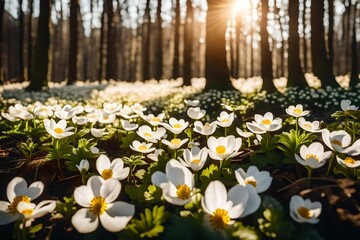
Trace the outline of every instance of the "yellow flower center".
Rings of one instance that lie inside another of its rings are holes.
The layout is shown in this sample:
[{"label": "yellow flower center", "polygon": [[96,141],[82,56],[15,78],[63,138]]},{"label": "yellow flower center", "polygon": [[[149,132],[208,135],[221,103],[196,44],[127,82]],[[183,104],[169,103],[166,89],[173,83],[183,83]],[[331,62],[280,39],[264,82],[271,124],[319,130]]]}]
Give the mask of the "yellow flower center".
[{"label": "yellow flower center", "polygon": [[177,193],[178,198],[182,200],[189,199],[191,191],[189,187],[185,184],[181,185],[178,185],[177,188],[176,195]]},{"label": "yellow flower center", "polygon": [[216,153],[219,154],[225,154],[226,151],[226,147],[222,145],[220,145],[216,147]]},{"label": "yellow flower center", "polygon": [[110,169],[104,169],[101,174],[102,177],[106,180],[112,178],[113,174],[113,171]]},{"label": "yellow flower center", "polygon": [[96,215],[100,215],[104,213],[107,209],[107,204],[105,200],[106,199],[101,196],[96,196],[91,200],[90,204],[89,211]]},{"label": "yellow flower center", "polygon": [[18,213],[17,209],[17,205],[22,201],[28,203],[30,203],[30,199],[29,197],[24,195],[19,195],[21,196],[16,196],[10,205],[9,205],[7,210],[11,213],[13,214],[17,214]]},{"label": "yellow flower center", "polygon": [[226,210],[217,208],[210,217],[210,222],[214,229],[219,230],[225,229],[225,228],[229,223],[230,222],[230,218],[227,211]]},{"label": "yellow flower center", "polygon": [[109,116],[108,115],[104,115],[103,118],[104,120],[108,120],[109,118]]},{"label": "yellow flower center", "polygon": [[312,217],[312,214],[308,208],[301,206],[303,207],[299,207],[297,211],[298,211],[299,215],[306,219],[308,219]]},{"label": "yellow flower center", "polygon": [[331,144],[340,146],[341,147],[342,147],[342,143],[338,140],[337,139],[333,139],[332,141],[331,139]]},{"label": "yellow flower center", "polygon": [[222,123],[226,123],[229,122],[229,119],[225,119],[221,120]]},{"label": "yellow flower center", "polygon": [[181,140],[177,138],[173,139],[172,139],[170,143],[173,145],[179,145],[181,142]]},{"label": "yellow flower center", "polygon": [[308,160],[312,158],[318,161],[319,161],[319,157],[317,155],[313,154],[307,154],[305,158],[305,160]]},{"label": "yellow flower center", "polygon": [[54,130],[55,133],[60,134],[64,133],[64,129],[58,127],[57,126]]},{"label": "yellow flower center", "polygon": [[148,132],[144,133],[145,138],[146,137],[150,137],[151,139],[152,135],[152,134]]},{"label": "yellow flower center", "polygon": [[151,117],[150,121],[157,122],[161,122],[160,118],[156,117],[152,118]]},{"label": "yellow flower center", "polygon": [[32,215],[32,214],[34,211],[34,209],[30,208],[28,209],[24,209],[21,213],[24,215]]},{"label": "yellow flower center", "polygon": [[256,178],[250,177],[249,177],[245,179],[245,184],[249,184],[253,186],[254,187],[258,186],[257,185],[257,183],[255,179]]},{"label": "yellow flower center", "polygon": [[267,125],[271,125],[272,121],[268,119],[263,119],[261,122],[261,124]]},{"label": "yellow flower center", "polygon": [[145,145],[140,145],[138,148],[139,151],[144,151],[148,150],[148,147]]},{"label": "yellow flower center", "polygon": [[303,111],[301,109],[297,108],[296,108],[292,111],[296,114],[301,114]]},{"label": "yellow flower center", "polygon": [[344,160],[344,162],[350,164],[354,164],[355,162],[355,160],[354,159],[350,157],[346,157]]},{"label": "yellow flower center", "polygon": [[309,124],[303,124],[303,128],[308,129],[312,129],[312,126]]},{"label": "yellow flower center", "polygon": [[177,123],[178,124],[174,124],[173,127],[173,128],[177,128],[175,129],[180,128],[183,126],[181,124]]},{"label": "yellow flower center", "polygon": [[190,162],[196,164],[198,165],[200,163],[200,159],[194,159]]}]

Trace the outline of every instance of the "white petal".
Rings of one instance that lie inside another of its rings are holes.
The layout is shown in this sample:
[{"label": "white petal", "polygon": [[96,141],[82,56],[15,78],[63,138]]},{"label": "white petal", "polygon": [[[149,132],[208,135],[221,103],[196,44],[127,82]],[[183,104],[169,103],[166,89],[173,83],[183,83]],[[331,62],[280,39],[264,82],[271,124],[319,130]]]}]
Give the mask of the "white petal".
[{"label": "white petal", "polygon": [[0,225],[5,225],[10,223],[20,218],[21,215],[19,214],[12,214],[7,212],[1,211],[0,212]]},{"label": "white petal", "polygon": [[90,212],[89,209],[83,208],[79,210],[73,215],[71,222],[72,221],[73,226],[75,227],[78,232],[83,233],[89,233],[94,231],[97,229],[99,222],[99,221],[98,217]]},{"label": "white petal", "polygon": [[89,207],[91,201],[94,196],[94,195],[90,187],[88,186],[83,185],[78,187],[74,190],[74,198],[75,200],[80,206],[85,207]]},{"label": "white petal", "polygon": [[11,203],[16,196],[25,195],[27,190],[27,183],[24,178],[18,177],[16,177],[10,181],[7,186],[7,197],[10,203]]},{"label": "white petal", "polygon": [[109,169],[110,167],[110,160],[106,155],[102,154],[98,157],[98,158],[96,162],[96,169],[98,170],[99,174],[102,174],[102,171],[105,169]]},{"label": "white petal", "polygon": [[156,172],[152,174],[151,179],[152,183],[156,186],[161,187],[161,184],[164,183],[168,182],[168,180],[166,176],[163,172],[157,171]]},{"label": "white petal", "polygon": [[232,219],[238,218],[242,215],[245,210],[245,208],[249,198],[249,194],[246,187],[245,186],[235,185],[235,186],[228,190],[228,201],[232,201],[233,205],[229,211],[229,217]]},{"label": "white petal", "polygon": [[39,195],[40,196],[43,191],[44,187],[44,184],[42,182],[38,181],[33,183],[32,183],[27,190],[26,195],[32,200],[36,199]]},{"label": "white petal", "polygon": [[241,217],[244,217],[249,215],[253,213],[259,208],[261,201],[260,197],[256,192],[255,188],[251,185],[247,185],[246,187],[248,191],[249,195],[249,198],[246,204],[245,210],[242,215]]},{"label": "white petal", "polygon": [[205,198],[205,204],[208,209],[212,212],[216,210],[217,208],[221,208],[226,204],[227,200],[227,192],[225,187],[223,183],[217,180],[210,182],[206,189],[204,194]]},{"label": "white petal", "polygon": [[100,189],[100,196],[104,197],[105,198],[107,203],[111,203],[119,196],[121,189],[121,184],[118,180],[114,179],[109,179],[103,183]]},{"label": "white petal", "polygon": [[134,205],[124,202],[117,201],[112,204],[112,205],[104,214],[100,215],[100,220],[103,227],[107,230],[111,232],[116,232],[120,231],[126,227],[126,226],[133,216],[135,212],[135,208]]},{"label": "white petal", "polygon": [[89,178],[87,182],[87,186],[90,188],[93,193],[94,196],[100,196],[100,189],[102,185],[105,181],[101,176],[93,176]]},{"label": "white petal", "polygon": [[35,207],[34,212],[32,216],[32,218],[39,218],[45,215],[46,214],[51,213],[56,207],[56,201],[50,200],[45,200],[43,201],[42,201]]}]

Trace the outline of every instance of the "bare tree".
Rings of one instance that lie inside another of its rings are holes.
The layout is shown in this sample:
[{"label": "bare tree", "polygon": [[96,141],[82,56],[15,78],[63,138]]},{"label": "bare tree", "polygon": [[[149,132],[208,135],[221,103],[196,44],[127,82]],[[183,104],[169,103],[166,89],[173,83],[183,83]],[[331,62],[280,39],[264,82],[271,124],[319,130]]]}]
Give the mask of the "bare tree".
[{"label": "bare tree", "polygon": [[180,0],[175,0],[175,21],[174,32],[175,30],[174,39],[174,54],[173,63],[172,78],[175,79],[179,77],[179,51],[180,25]]},{"label": "bare tree", "polygon": [[328,38],[328,51],[330,66],[332,71],[333,71],[334,53],[333,44],[334,26],[334,0],[328,0],[328,11],[329,13],[328,18],[329,23]]},{"label": "bare tree", "polygon": [[308,86],[303,73],[301,66],[299,52],[300,52],[300,48],[298,28],[299,22],[298,23],[299,13],[299,0],[291,0],[288,5],[289,13],[289,34],[288,65],[288,80],[287,87],[293,87],[297,86],[300,87],[304,87]]},{"label": "bare tree", "polygon": [[22,9],[22,5],[23,1],[22,0],[18,0],[19,8],[18,7],[19,23],[19,43],[18,41],[19,53],[18,57],[19,67],[18,80],[19,82],[23,82],[25,80],[24,73],[24,50],[23,52],[24,44],[24,14]]},{"label": "bare tree", "polygon": [[78,42],[78,25],[77,14],[79,6],[78,1],[79,0],[71,0],[70,3],[70,23],[69,21],[70,31],[69,52],[69,65],[68,78],[67,85],[74,84],[77,79],[77,64]]},{"label": "bare tree", "polygon": [[269,12],[268,0],[262,0],[261,3],[261,20],[260,24],[261,46],[261,76],[263,80],[262,90],[264,90],[268,92],[273,92],[277,91],[277,90],[273,82],[272,60],[272,56],[269,45],[269,35],[267,30],[268,10]]},{"label": "bare tree", "polygon": [[230,78],[229,72],[226,59],[226,48],[225,50],[226,43],[225,38],[225,34],[227,27],[228,16],[229,8],[230,7],[227,0],[208,0],[208,9],[206,23],[206,46],[205,67],[205,71],[206,83],[205,90],[209,89],[228,90],[234,89],[231,83]]},{"label": "bare tree", "polygon": [[351,48],[352,56],[351,73],[350,82],[350,86],[354,87],[359,83],[358,64],[357,44],[356,37],[356,18],[357,4],[359,3],[356,3],[353,8],[354,8],[353,22],[352,35],[352,41]]},{"label": "bare tree", "polygon": [[33,8],[33,0],[29,0],[28,3],[29,10],[28,17],[27,37],[27,43],[28,41],[27,50],[27,79],[29,80],[31,75],[32,57],[32,51],[33,47],[32,40],[32,26]]},{"label": "bare tree", "polygon": [[193,11],[192,2],[191,0],[187,0],[187,10],[184,28],[184,53],[183,74],[183,85],[190,86],[191,84],[192,70],[191,72],[192,60],[192,56],[193,36]]},{"label": "bare tree", "polygon": [[150,78],[150,60],[149,62],[150,50],[149,46],[150,44],[150,28],[151,24],[150,19],[150,0],[147,0],[145,9],[143,27],[143,43],[142,50],[143,48],[142,64],[143,68],[142,69],[143,80],[149,80]]},{"label": "bare tree", "polygon": [[49,28],[50,20],[50,0],[41,0],[40,3],[40,12],[39,16],[36,41],[35,48],[34,63],[32,72],[30,85],[27,88],[28,91],[40,91],[45,86],[47,86],[48,76],[49,51],[50,41],[50,26]]},{"label": "bare tree", "polygon": [[113,19],[114,14],[113,5],[113,1],[105,1],[106,3],[107,23],[107,44],[106,65],[106,73],[105,78],[108,80],[113,79],[117,79],[117,62],[116,51],[115,40],[114,35],[115,31]]},{"label": "bare tree", "polygon": [[5,0],[0,0],[0,84],[3,83],[3,69],[2,58],[3,50],[2,46],[3,40],[3,19],[5,3]]},{"label": "bare tree", "polygon": [[103,72],[104,54],[104,50],[105,32],[105,17],[106,1],[103,1],[103,9],[101,17],[101,23],[100,38],[99,55],[99,61],[98,76],[98,80],[101,80],[103,77]]},{"label": "bare tree", "polygon": [[162,0],[158,0],[157,3],[157,12],[156,19],[157,27],[157,31],[156,58],[156,65],[155,78],[158,80],[162,79],[163,71],[163,38],[162,23],[162,19],[161,15],[162,11]]}]

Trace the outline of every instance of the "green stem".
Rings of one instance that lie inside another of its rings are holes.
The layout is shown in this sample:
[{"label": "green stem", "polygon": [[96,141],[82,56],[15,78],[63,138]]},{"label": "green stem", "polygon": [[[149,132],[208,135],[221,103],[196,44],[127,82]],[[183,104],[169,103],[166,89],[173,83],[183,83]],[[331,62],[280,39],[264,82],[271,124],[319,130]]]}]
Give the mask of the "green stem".
[{"label": "green stem", "polygon": [[[298,139],[299,134],[299,130],[298,127],[299,129],[298,124],[298,118],[296,118],[296,138]],[[297,141],[296,140],[296,142],[297,142]]]},{"label": "green stem", "polygon": [[227,138],[227,127],[224,127],[225,138],[226,136]]},{"label": "green stem", "polygon": [[24,218],[22,222],[23,225],[21,231],[21,238],[22,240],[26,240],[27,238],[27,229],[25,225],[26,225],[26,219]]},{"label": "green stem", "polygon": [[25,123],[25,132],[29,132],[28,131],[29,120],[26,120]]},{"label": "green stem", "polygon": [[312,168],[308,167],[306,167],[307,171],[308,181],[308,186],[310,187],[312,175]]},{"label": "green stem", "polygon": [[60,139],[54,139],[55,143],[55,148],[56,156],[57,164],[61,179],[62,177],[63,179],[63,176],[60,163],[60,154],[59,143]]},{"label": "green stem", "polygon": [[335,156],[335,151],[333,154],[332,152],[331,158],[330,158],[328,167],[327,172],[327,176],[328,176],[330,172],[331,172],[333,168],[333,164]]},{"label": "green stem", "polygon": [[86,185],[86,179],[85,178],[86,174],[82,173],[81,174],[82,184],[85,185]]}]

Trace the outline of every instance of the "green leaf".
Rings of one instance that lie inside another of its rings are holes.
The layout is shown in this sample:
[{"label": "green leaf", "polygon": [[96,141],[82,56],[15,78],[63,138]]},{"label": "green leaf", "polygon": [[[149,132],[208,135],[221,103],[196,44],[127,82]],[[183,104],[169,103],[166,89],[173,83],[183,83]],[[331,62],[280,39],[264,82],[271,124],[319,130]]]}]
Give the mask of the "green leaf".
[{"label": "green leaf", "polygon": [[265,167],[269,164],[269,159],[267,158],[265,153],[261,152],[253,152],[250,157],[250,160],[252,164],[256,166],[260,169],[264,168]]},{"label": "green leaf", "polygon": [[230,227],[228,231],[227,230],[228,234],[229,235],[233,237],[233,239],[250,240],[257,240],[261,239],[261,238],[260,234],[256,231],[255,227],[251,226],[244,226],[241,222],[237,222],[231,227]]},{"label": "green leaf", "polygon": [[211,164],[208,168],[203,169],[200,176],[200,181],[205,184],[203,184],[203,188],[205,188],[208,184],[209,183],[214,180],[219,179],[219,178],[221,174],[218,168],[215,164]]}]

